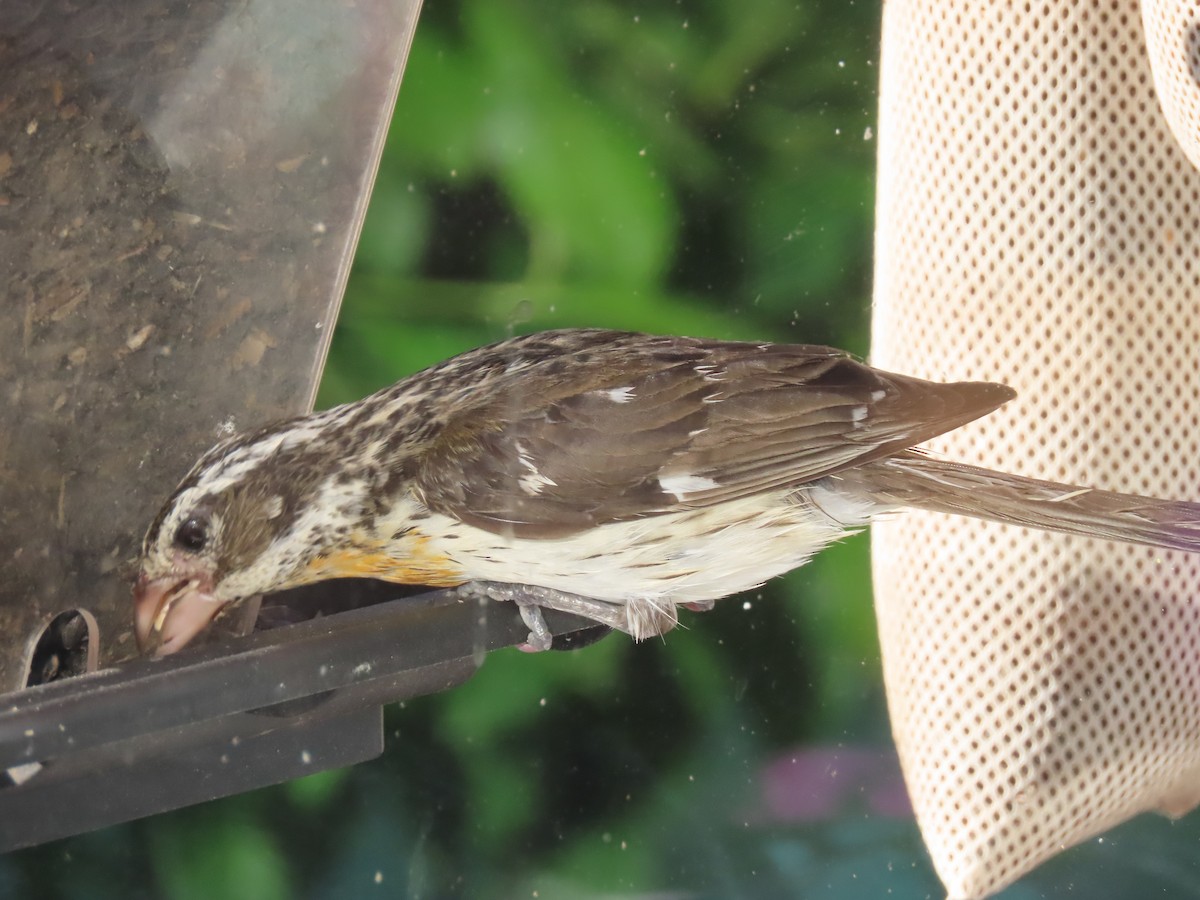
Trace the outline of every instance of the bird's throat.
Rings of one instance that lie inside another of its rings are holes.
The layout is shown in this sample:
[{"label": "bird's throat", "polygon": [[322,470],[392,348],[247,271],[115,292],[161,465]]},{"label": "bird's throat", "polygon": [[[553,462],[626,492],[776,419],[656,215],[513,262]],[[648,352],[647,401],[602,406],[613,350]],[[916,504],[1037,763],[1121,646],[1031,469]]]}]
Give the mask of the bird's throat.
[{"label": "bird's throat", "polygon": [[302,580],[305,584],[333,578],[354,577],[375,578],[398,583],[427,585],[439,587],[459,585],[467,580],[460,568],[447,555],[430,551],[428,538],[413,529],[398,539],[385,542],[358,536],[346,545],[314,557],[307,565]]}]

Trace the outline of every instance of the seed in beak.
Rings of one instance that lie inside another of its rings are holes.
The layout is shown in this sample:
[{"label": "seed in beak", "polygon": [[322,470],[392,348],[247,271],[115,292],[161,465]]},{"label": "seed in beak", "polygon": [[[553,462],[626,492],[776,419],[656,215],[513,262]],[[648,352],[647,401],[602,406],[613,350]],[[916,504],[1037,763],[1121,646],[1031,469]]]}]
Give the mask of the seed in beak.
[{"label": "seed in beak", "polygon": [[166,594],[154,621],[154,631],[160,632],[173,605],[178,598],[188,591],[195,590],[199,585],[199,579],[192,579],[188,581],[179,583]]}]

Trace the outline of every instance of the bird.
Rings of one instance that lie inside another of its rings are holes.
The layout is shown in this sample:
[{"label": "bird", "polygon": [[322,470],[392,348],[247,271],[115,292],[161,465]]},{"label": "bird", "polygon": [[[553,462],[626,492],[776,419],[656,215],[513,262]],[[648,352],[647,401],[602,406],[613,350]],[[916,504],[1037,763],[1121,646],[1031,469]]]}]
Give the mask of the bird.
[{"label": "bird", "polygon": [[367,577],[516,602],[530,633],[524,649],[545,650],[552,641],[542,610],[571,612],[642,640],[675,627],[680,607],[703,612],[722,597],[748,590],[807,562],[820,549],[881,515],[914,508],[1102,539],[1200,551],[1200,504],[1136,496],[1034,479],[935,458],[916,445],[992,412],[1016,395],[1010,387],[992,382],[939,383],[877,369],[840,350],[823,346],[663,336],[598,329],[561,329],[510,338],[448,359],[361,400],[230,437],[203,454],[166,501],[145,534],[133,587],[135,633],[142,652],[163,655],[180,650],[225,612],[253,596],[333,578]]}]

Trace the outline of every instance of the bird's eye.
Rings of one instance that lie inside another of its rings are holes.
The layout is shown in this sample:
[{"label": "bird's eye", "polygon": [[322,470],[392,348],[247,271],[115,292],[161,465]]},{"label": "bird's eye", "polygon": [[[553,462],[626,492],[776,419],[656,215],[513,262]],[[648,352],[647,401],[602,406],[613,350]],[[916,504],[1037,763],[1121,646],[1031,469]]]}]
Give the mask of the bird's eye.
[{"label": "bird's eye", "polygon": [[194,515],[186,519],[178,528],[174,536],[174,542],[177,547],[192,552],[199,552],[205,548],[209,538],[209,523],[206,517]]}]

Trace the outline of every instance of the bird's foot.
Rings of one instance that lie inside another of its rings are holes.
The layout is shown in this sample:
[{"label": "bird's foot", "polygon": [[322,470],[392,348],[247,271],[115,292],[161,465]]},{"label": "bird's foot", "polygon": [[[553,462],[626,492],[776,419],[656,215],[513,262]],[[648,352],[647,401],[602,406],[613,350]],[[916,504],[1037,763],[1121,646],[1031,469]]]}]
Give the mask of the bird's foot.
[{"label": "bird's foot", "polygon": [[661,614],[648,623],[645,616],[632,617],[630,604],[608,602],[540,586],[489,582],[468,582],[457,589],[462,596],[473,599],[485,598],[490,600],[514,602],[518,606],[522,619],[530,630],[527,642],[519,647],[526,652],[537,652],[551,649],[554,637],[544,619],[543,609],[550,609],[574,615],[594,621],[609,628],[631,634],[638,639],[665,632],[676,623],[672,614],[668,621],[662,621]]}]

